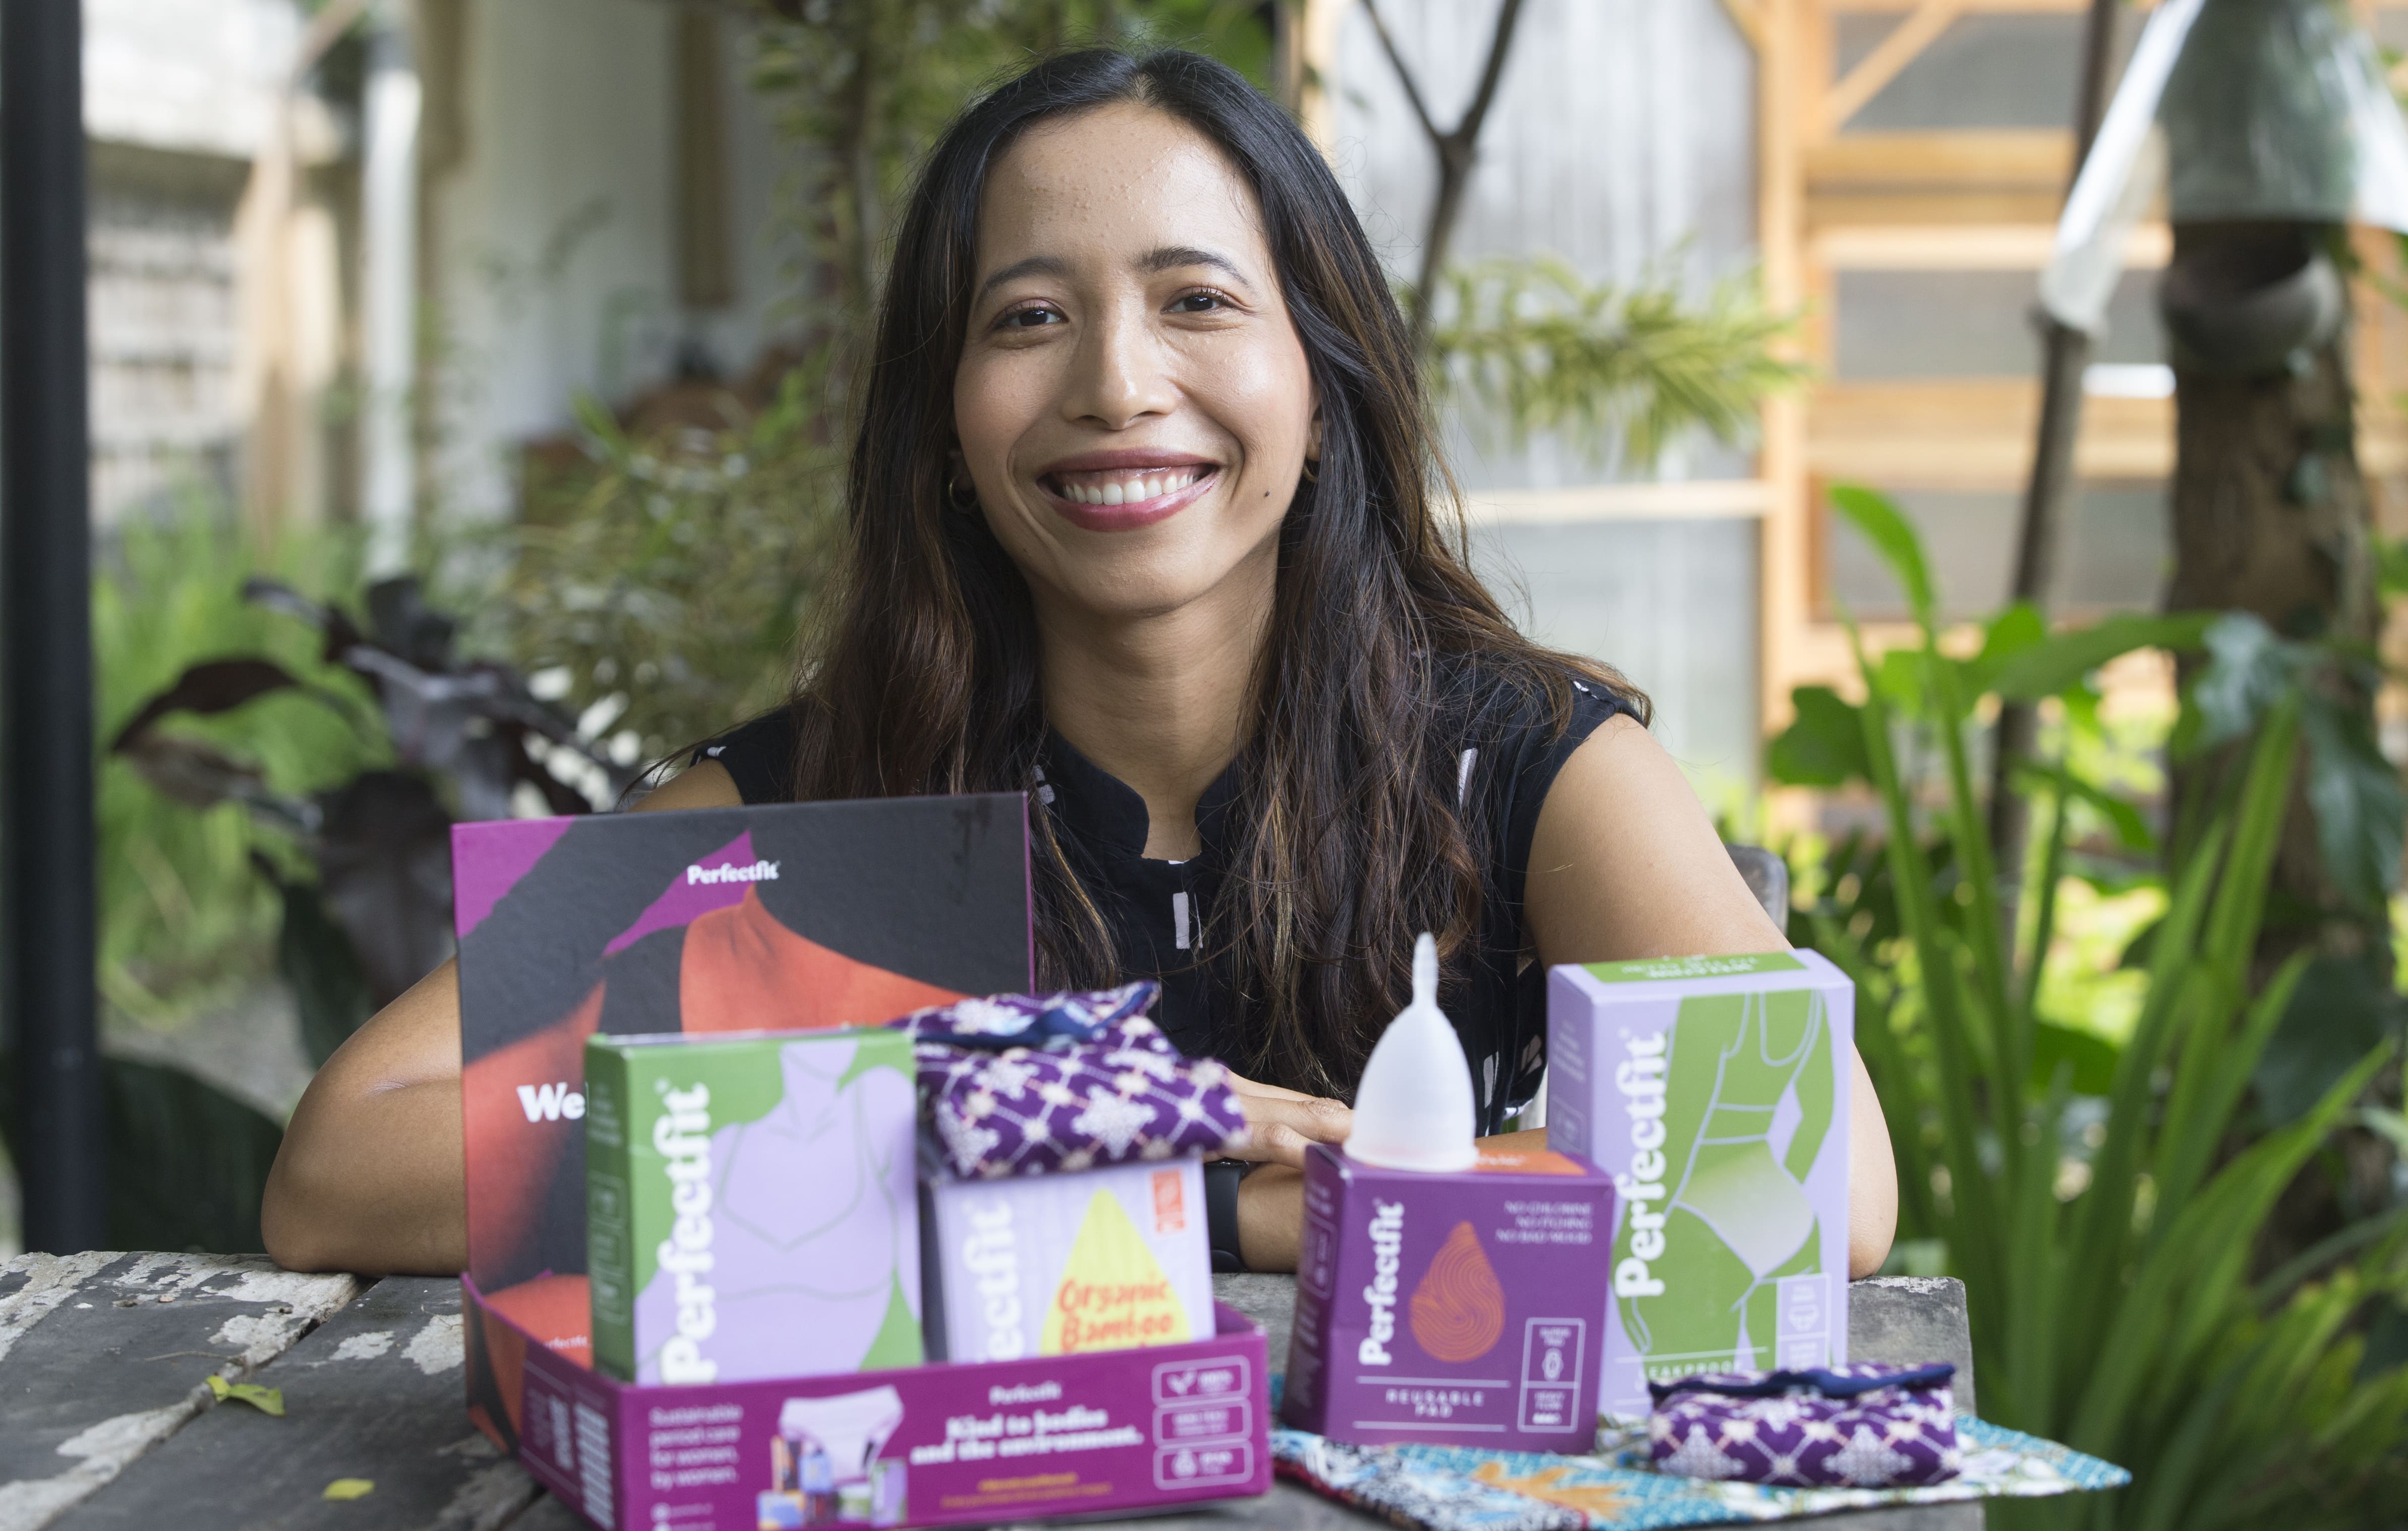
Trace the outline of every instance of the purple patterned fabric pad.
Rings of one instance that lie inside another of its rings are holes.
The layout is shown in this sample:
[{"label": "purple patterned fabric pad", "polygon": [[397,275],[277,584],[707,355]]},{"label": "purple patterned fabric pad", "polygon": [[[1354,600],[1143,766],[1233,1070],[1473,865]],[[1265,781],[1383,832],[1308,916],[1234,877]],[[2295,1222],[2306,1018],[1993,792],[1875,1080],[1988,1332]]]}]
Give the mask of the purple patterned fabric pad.
[{"label": "purple patterned fabric pad", "polygon": [[1649,1422],[1651,1452],[1657,1470],[1695,1478],[1800,1487],[1901,1488],[1937,1484],[1958,1474],[1961,1455],[1953,1403],[1953,1366],[1912,1366],[1858,1364],[1815,1370],[1700,1374],[1668,1383],[1649,1383],[1656,1404]]},{"label": "purple patterned fabric pad", "polygon": [[989,1179],[1081,1170],[1125,1162],[1226,1152],[1243,1138],[1244,1118],[1219,1062],[1183,1058],[1145,1014],[1160,991],[1151,980],[1105,991],[1035,995],[1002,994],[920,1011],[893,1023],[913,1033],[921,1100],[948,1168],[961,1179]]}]

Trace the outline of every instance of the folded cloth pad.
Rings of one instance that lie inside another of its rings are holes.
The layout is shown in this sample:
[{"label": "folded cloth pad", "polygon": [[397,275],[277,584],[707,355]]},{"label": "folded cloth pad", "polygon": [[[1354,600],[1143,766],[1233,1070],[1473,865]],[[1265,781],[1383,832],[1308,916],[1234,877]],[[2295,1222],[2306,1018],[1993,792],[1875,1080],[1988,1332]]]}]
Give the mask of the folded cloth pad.
[{"label": "folded cloth pad", "polygon": [[1241,1139],[1245,1122],[1222,1065],[1182,1057],[1145,1014],[1159,993],[1159,984],[1143,980],[1112,990],[1034,995],[1003,994],[922,1010],[892,1023],[913,1034],[921,1098],[950,1170],[967,1180],[1081,1170],[1116,1163],[1224,1152]]},{"label": "folded cloth pad", "polygon": [[1656,1405],[1649,1421],[1652,1457],[1659,1470],[1689,1477],[1791,1486],[1910,1487],[1939,1483],[1958,1474],[1961,1455],[1953,1403],[1952,1365],[1913,1366],[1858,1364],[1820,1369],[1701,1374],[1649,1387]]}]

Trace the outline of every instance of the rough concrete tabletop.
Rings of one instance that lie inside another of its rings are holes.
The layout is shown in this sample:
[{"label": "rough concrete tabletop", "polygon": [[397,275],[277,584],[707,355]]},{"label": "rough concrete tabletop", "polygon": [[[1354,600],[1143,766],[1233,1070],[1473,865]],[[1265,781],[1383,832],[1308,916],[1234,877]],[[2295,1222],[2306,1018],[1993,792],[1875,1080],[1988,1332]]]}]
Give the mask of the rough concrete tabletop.
[{"label": "rough concrete tabletop", "polygon": [[[361,1279],[282,1272],[259,1256],[98,1252],[63,1257],[27,1254],[0,1265],[0,1531],[129,1531],[167,1524],[275,1528],[339,1524],[402,1531],[566,1531],[584,1524],[466,1424],[457,1283],[434,1278]],[[1956,1361],[1960,1401],[1971,1404],[1971,1345],[1957,1282],[1897,1280],[1856,1283],[1850,1304],[1853,1359]],[[1380,1524],[1283,1481],[1268,1495],[1121,1524],[1152,1531],[1255,1525],[1292,1531],[1337,1531]],[[1250,1275],[1215,1277],[1216,1295],[1266,1327],[1270,1355],[1285,1356],[1294,1279]],[[1980,1526],[1980,1507],[1966,1504],[1826,1518],[1817,1526],[1953,1531]],[[214,1396],[210,1377],[280,1390],[285,1411],[280,1418]],[[362,1497],[330,1504],[326,1486],[346,1478],[372,1484]]]}]

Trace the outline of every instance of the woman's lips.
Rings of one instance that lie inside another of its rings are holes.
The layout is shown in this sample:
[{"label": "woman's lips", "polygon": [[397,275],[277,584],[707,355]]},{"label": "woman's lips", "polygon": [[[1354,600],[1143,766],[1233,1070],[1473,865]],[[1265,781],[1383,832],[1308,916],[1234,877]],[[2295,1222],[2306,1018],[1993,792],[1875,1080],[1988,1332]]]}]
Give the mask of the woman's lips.
[{"label": "woman's lips", "polygon": [[1073,524],[1093,532],[1129,531],[1158,522],[1192,505],[1212,487],[1220,470],[1212,465],[1185,464],[1168,467],[1046,474],[1039,479],[1039,486],[1054,509]]}]

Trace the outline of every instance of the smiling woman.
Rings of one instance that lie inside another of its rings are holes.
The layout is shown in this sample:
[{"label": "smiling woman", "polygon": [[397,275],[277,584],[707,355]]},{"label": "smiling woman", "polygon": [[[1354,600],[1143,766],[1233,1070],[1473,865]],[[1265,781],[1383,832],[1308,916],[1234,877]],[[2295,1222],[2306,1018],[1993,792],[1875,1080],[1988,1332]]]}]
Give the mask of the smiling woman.
[{"label": "smiling woman", "polygon": [[[970,106],[930,155],[897,236],[851,461],[843,594],[790,706],[712,742],[646,808],[978,791],[1030,791],[1039,978],[1065,987],[1158,977],[1169,1037],[1240,1068],[1254,1161],[1215,1244],[1261,1269],[1294,1267],[1305,1145],[1346,1138],[1351,1096],[1372,1044],[1409,992],[1415,935],[1434,932],[1444,966],[1441,999],[1470,1059],[1484,1130],[1498,1133],[1530,1097],[1545,1063],[1544,966],[1569,961],[1766,951],[1782,945],[1676,768],[1646,731],[1647,701],[1609,668],[1528,643],[1468,568],[1462,519],[1432,444],[1419,369],[1378,260],[1328,168],[1296,126],[1228,68],[1176,50],[1137,58],[1100,49],[1048,59]],[[457,991],[448,969],[379,1016],[327,1066],[294,1118],[264,1219],[280,1259],[368,1268],[456,1269],[460,1238]],[[1852,1264],[1870,1270],[1886,1252],[1895,1192],[1878,1102],[1857,1070]]]}]

